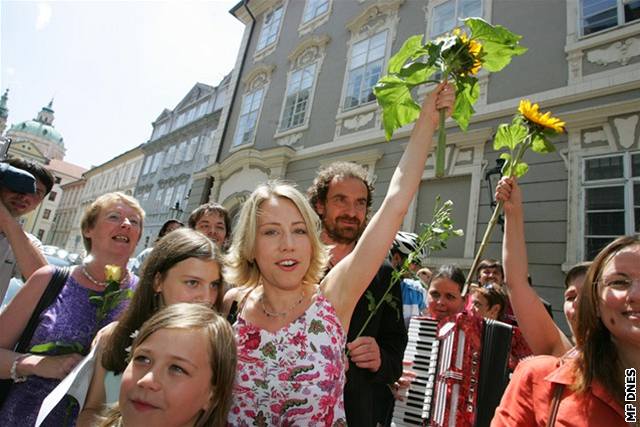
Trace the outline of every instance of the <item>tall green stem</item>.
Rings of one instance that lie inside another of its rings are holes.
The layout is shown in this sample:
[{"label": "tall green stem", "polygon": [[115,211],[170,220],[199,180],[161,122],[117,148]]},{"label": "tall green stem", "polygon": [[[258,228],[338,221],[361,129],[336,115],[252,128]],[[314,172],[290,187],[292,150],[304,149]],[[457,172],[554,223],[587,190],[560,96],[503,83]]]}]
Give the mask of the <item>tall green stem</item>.
[{"label": "tall green stem", "polygon": [[480,261],[481,257],[485,250],[494,227],[497,222],[503,206],[503,202],[499,201],[496,206],[494,210],[491,218],[486,229],[482,240],[472,264],[467,277],[462,291],[462,296],[466,295],[473,276],[478,265]]},{"label": "tall green stem", "polygon": [[[377,312],[382,303],[386,301],[386,297],[395,285],[399,280],[395,277],[393,277],[390,283],[385,292],[375,306],[374,310],[370,311],[369,315],[361,328],[356,336],[356,337],[360,337],[370,322],[372,318]],[[347,356],[349,353],[347,351]]]},{"label": "tall green stem", "polygon": [[[488,243],[492,232],[498,219],[503,207],[503,202],[499,201],[496,206],[490,219],[485,232],[470,269],[463,288],[462,293],[463,296],[467,294],[469,286],[471,282],[481,258]],[[515,176],[515,172],[516,166],[521,160],[530,145],[533,135],[529,134],[523,141],[515,157],[512,157],[509,162],[510,164],[510,175],[511,177]]]},{"label": "tall green stem", "polygon": [[439,123],[438,140],[436,154],[435,170],[435,174],[436,178],[442,178],[445,173],[445,162],[446,140],[445,121],[446,115],[445,117],[446,112],[445,109],[439,109]]}]

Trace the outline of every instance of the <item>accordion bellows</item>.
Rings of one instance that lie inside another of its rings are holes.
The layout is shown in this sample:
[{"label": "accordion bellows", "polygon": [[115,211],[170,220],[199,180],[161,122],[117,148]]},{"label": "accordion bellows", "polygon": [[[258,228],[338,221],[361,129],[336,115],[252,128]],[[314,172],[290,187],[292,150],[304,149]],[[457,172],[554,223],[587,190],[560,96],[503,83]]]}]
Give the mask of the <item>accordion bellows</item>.
[{"label": "accordion bellows", "polygon": [[411,369],[418,375],[410,387],[403,392],[404,401],[396,402],[392,421],[395,426],[474,427],[488,426],[499,403],[510,376],[509,362],[515,328],[508,324],[462,313],[442,321],[421,317],[412,318],[409,327],[409,338],[404,357],[405,362],[413,362]]}]

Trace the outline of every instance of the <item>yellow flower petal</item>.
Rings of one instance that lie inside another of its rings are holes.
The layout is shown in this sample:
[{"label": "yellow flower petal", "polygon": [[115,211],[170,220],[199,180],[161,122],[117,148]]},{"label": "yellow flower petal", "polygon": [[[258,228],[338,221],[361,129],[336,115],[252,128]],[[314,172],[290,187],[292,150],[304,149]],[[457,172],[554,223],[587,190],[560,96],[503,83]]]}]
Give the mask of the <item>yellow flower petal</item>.
[{"label": "yellow flower petal", "polygon": [[564,132],[565,123],[559,119],[551,116],[551,112],[549,111],[543,114],[539,113],[539,104],[533,104],[528,100],[521,100],[518,109],[522,116],[532,124],[537,125],[543,128],[550,129],[558,133]]},{"label": "yellow flower petal", "polygon": [[121,267],[114,265],[106,265],[105,268],[105,275],[106,281],[112,281],[119,282],[121,278],[122,274],[122,270]]}]

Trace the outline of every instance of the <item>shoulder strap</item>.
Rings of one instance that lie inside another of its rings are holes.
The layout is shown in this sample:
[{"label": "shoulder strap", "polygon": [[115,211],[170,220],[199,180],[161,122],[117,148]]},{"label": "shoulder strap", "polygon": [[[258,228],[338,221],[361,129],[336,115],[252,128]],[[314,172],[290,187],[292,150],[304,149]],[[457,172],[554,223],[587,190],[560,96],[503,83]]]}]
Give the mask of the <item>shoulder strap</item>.
[{"label": "shoulder strap", "polygon": [[15,347],[15,352],[23,353],[27,351],[28,347],[36,328],[40,321],[40,314],[54,302],[68,278],[70,274],[70,267],[54,267],[54,272],[47,286],[33,312]]},{"label": "shoulder strap", "polygon": [[556,419],[561,397],[564,389],[564,385],[562,384],[554,383],[554,391],[552,400],[552,404],[550,408],[550,411],[546,427],[554,427]]}]

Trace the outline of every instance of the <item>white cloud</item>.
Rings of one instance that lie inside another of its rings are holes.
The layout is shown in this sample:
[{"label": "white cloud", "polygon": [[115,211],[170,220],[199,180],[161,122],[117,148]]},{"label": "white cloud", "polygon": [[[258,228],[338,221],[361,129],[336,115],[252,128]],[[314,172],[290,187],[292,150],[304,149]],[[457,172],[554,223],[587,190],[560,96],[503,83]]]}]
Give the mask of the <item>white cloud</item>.
[{"label": "white cloud", "polygon": [[36,23],[35,27],[37,31],[43,30],[49,23],[51,19],[52,15],[52,9],[50,4],[45,2],[41,2],[37,4],[38,8],[38,14],[36,19]]}]

